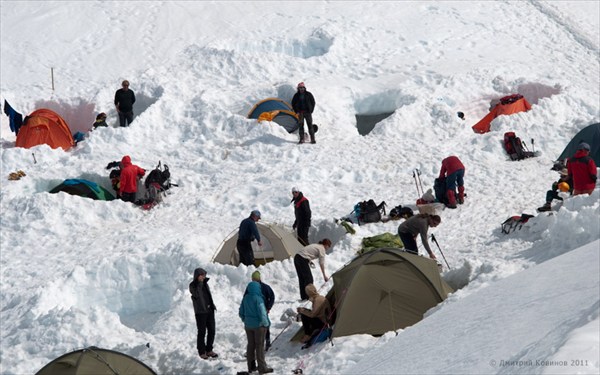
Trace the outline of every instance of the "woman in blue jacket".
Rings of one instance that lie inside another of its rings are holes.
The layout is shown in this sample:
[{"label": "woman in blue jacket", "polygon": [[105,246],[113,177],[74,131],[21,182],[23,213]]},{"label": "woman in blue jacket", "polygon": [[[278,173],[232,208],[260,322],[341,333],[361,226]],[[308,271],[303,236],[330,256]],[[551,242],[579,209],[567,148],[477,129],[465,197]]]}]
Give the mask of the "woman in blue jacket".
[{"label": "woman in blue jacket", "polygon": [[261,289],[260,283],[253,281],[246,286],[247,294],[245,294],[239,309],[239,315],[244,323],[248,342],[247,347],[247,361],[249,373],[255,371],[254,365],[255,361],[258,363],[258,370],[260,374],[271,373],[274,369],[267,367],[265,359],[265,334],[270,324]]}]

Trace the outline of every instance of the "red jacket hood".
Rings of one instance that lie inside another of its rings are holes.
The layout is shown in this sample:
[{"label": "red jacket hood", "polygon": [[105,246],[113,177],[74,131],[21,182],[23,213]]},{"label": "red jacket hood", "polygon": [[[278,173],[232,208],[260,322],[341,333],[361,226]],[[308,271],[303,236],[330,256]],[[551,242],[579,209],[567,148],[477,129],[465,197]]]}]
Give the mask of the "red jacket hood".
[{"label": "red jacket hood", "polygon": [[130,156],[127,155],[123,157],[121,161],[123,167],[127,166],[132,164]]}]

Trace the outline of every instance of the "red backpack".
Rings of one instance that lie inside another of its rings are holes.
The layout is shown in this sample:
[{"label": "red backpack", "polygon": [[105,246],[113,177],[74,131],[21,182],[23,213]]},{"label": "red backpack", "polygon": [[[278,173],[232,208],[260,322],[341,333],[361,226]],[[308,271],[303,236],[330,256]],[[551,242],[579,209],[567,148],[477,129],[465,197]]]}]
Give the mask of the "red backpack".
[{"label": "red backpack", "polygon": [[515,132],[506,132],[504,135],[504,140],[503,145],[511,160],[522,160],[522,159],[535,156],[533,152],[526,151],[524,146],[520,138],[516,136]]}]

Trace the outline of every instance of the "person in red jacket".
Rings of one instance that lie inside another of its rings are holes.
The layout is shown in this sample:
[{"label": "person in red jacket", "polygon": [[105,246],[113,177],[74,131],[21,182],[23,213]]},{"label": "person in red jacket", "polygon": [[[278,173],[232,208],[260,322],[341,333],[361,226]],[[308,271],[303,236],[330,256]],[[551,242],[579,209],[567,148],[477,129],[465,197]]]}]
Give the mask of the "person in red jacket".
[{"label": "person in red jacket", "polygon": [[446,193],[448,201],[447,207],[452,208],[457,208],[456,204],[457,200],[455,194],[456,188],[458,185],[458,203],[462,204],[464,201],[464,179],[465,167],[458,157],[454,156],[450,156],[444,159],[443,159],[439,177],[440,180],[445,178],[446,188]]},{"label": "person in red jacket", "polygon": [[568,174],[573,184],[573,195],[586,194],[591,194],[595,188],[597,177],[597,167],[593,159],[589,156],[590,150],[589,144],[584,142],[580,143],[574,156],[568,159],[567,164]]},{"label": "person in red jacket", "polygon": [[136,198],[137,188],[137,182],[139,178],[143,177],[145,173],[144,169],[136,165],[132,164],[130,156],[127,155],[122,158],[121,163],[119,194],[122,200],[128,202],[135,202]]}]

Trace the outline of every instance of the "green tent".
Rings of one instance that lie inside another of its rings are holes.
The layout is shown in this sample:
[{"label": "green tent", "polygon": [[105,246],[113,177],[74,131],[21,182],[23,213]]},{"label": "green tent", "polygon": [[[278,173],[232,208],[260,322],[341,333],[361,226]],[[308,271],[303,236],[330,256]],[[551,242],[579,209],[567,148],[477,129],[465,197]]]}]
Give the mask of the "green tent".
[{"label": "green tent", "polygon": [[593,159],[596,165],[600,167],[600,123],[595,123],[584,128],[576,134],[568,144],[557,160],[564,162],[568,158],[572,157],[577,150],[579,143],[584,142],[590,144],[590,152],[589,156]]},{"label": "green tent", "polygon": [[401,249],[393,248],[381,248],[362,253],[333,275],[334,286],[327,296],[336,312],[332,336],[337,337],[358,334],[382,335],[386,332],[405,328],[421,321],[426,311],[443,301],[454,290],[441,278],[436,260],[408,253]]},{"label": "green tent", "polygon": [[93,347],[90,347],[68,353],[56,359],[49,363],[36,373],[36,375],[115,375],[119,374],[152,375],[157,375],[154,371],[143,363],[136,359],[125,354],[115,351]]},{"label": "green tent", "polygon": [[115,199],[113,195],[106,189],[94,182],[82,179],[67,179],[50,191],[50,193],[66,192],[66,193],[98,200],[110,201]]}]

